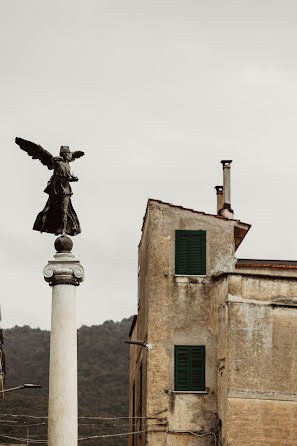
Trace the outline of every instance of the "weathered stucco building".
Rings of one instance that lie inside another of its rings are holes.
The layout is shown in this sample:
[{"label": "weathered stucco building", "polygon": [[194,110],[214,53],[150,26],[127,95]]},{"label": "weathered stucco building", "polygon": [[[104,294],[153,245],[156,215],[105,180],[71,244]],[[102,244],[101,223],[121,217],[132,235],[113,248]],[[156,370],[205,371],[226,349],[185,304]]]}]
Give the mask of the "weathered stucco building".
[{"label": "weathered stucco building", "polygon": [[211,215],[156,200],[148,200],[139,248],[138,293],[138,314],[134,318],[130,333],[130,429],[129,446],[179,446],[210,445],[233,446],[297,446],[297,262],[237,259],[236,251],[251,226],[233,218],[230,202],[230,161],[225,161],[224,165],[224,187],[218,187],[218,214]]}]

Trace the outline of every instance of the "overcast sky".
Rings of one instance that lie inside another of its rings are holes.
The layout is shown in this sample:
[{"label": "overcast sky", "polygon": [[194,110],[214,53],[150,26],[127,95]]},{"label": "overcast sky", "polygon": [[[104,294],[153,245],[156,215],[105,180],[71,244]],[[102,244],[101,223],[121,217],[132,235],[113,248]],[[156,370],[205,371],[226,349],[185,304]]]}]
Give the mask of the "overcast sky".
[{"label": "overcast sky", "polygon": [[78,326],[98,324],[108,319],[119,320],[136,312],[137,247],[147,199],[151,197],[212,213],[216,210],[215,185],[222,183],[220,159],[232,159],[232,205],[236,218],[254,225],[237,253],[239,257],[297,259],[296,225],[297,215],[296,185],[297,149],[297,2],[285,0],[145,0],[0,0],[0,93],[1,127],[0,131],[1,163],[1,300],[4,327],[27,324],[35,327],[50,328],[51,288],[43,281],[42,268],[54,253],[54,236],[31,231],[37,214],[44,206],[47,196],[43,191],[51,173],[37,161],[31,159],[14,144],[15,136],[34,141],[57,156],[60,144],[85,151],[86,156],[71,165],[80,182],[73,184],[73,204],[81,222],[83,233],[74,238],[74,252],[78,254],[86,271],[86,280],[78,289]]}]

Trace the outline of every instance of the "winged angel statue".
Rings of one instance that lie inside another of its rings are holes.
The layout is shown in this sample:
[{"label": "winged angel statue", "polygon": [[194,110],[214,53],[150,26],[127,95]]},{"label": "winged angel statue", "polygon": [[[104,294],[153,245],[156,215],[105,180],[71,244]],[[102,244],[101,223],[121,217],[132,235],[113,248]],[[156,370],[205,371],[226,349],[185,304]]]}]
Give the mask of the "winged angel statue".
[{"label": "winged angel statue", "polygon": [[85,152],[79,151],[70,152],[69,146],[61,146],[60,151],[60,156],[55,157],[41,146],[29,141],[17,137],[15,140],[16,144],[30,156],[34,159],[39,159],[43,165],[47,166],[49,170],[53,170],[54,172],[47,185],[44,191],[49,197],[43,210],[38,214],[34,224],[33,229],[42,232],[52,233],[56,235],[60,234],[64,235],[68,234],[73,236],[79,234],[81,230],[78,218],[71,202],[72,189],[69,183],[78,181],[78,178],[72,175],[69,163],[83,156]]}]

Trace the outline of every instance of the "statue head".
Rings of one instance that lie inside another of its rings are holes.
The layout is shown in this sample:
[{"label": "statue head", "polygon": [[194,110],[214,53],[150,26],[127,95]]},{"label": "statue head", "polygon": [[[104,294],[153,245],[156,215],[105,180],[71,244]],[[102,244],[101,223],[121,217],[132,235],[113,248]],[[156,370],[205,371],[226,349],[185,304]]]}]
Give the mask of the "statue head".
[{"label": "statue head", "polygon": [[60,155],[63,159],[67,161],[71,161],[72,157],[71,158],[71,153],[69,147],[70,146],[61,146],[60,151]]}]

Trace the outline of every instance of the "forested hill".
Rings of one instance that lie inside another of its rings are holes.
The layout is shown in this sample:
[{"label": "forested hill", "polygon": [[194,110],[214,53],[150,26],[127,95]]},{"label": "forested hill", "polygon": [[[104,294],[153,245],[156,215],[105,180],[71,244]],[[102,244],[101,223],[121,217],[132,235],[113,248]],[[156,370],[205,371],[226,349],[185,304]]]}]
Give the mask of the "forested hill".
[{"label": "forested hill", "polygon": [[[103,325],[90,327],[82,326],[78,331],[78,379],[79,417],[128,417],[129,346],[122,342],[128,338],[132,317],[117,323],[108,320]],[[10,417],[3,414],[31,415],[37,417],[46,417],[48,398],[49,332],[24,326],[4,330],[4,343],[7,373],[5,388],[9,388],[25,383],[41,384],[43,389],[26,389],[7,393],[4,399],[0,399],[0,442],[7,443],[18,443],[9,437],[26,439],[27,431],[30,439],[46,439],[47,429],[46,418]],[[123,419],[113,420],[99,420],[88,418],[79,418],[79,433],[81,437],[128,432],[127,420]],[[127,445],[128,436],[123,437],[110,437],[79,441],[80,446],[110,445],[117,446]],[[4,433],[7,437],[1,437]]]}]

